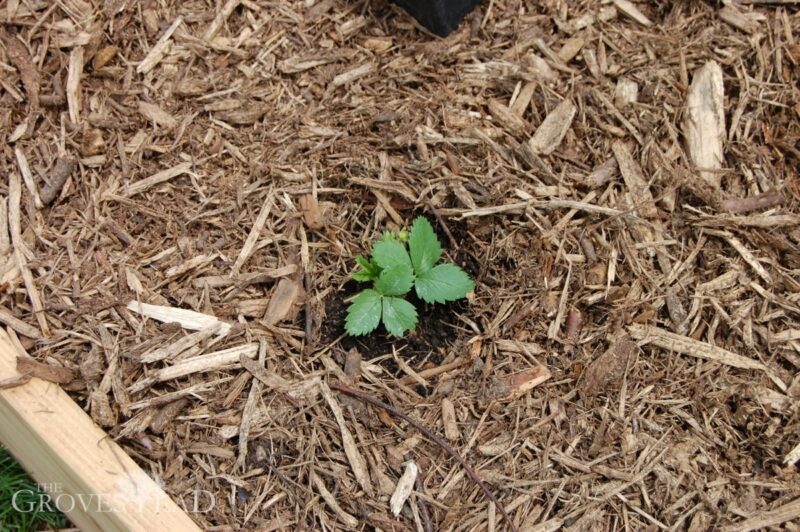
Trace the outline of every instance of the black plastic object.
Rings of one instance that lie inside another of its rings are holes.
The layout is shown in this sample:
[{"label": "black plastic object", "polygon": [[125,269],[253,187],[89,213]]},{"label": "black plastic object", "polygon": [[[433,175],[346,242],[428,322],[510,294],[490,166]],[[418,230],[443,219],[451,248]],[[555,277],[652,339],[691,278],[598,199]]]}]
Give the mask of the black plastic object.
[{"label": "black plastic object", "polygon": [[445,36],[453,31],[468,12],[481,1],[479,0],[391,0],[404,8],[425,27],[437,35]]}]

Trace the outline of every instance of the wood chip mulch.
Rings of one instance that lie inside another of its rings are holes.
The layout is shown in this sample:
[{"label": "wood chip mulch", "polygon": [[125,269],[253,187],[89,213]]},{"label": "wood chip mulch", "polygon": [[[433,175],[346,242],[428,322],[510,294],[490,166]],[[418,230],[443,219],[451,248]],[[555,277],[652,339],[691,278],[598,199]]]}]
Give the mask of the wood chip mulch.
[{"label": "wood chip mulch", "polygon": [[[0,213],[1,321],[34,359],[19,359],[27,375],[46,376],[60,384],[204,529],[557,530],[800,530],[800,3],[793,1],[494,0],[483,2],[451,36],[437,40],[386,0],[253,0],[185,1],[9,0],[0,6],[0,132],[3,142]],[[407,226],[419,214],[433,222],[448,257],[473,274],[478,287],[466,302],[422,308],[419,329],[407,339],[346,337],[343,326],[355,260],[383,230]],[[397,413],[344,392],[351,389],[380,400]]]}]

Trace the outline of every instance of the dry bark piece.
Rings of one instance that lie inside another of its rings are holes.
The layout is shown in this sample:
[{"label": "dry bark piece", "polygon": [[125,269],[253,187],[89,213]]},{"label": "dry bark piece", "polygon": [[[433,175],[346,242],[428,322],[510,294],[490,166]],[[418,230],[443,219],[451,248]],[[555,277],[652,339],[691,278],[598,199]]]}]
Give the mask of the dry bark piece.
[{"label": "dry bark piece", "polygon": [[339,427],[342,438],[342,444],[347,458],[356,479],[361,488],[371,497],[374,492],[367,467],[367,463],[360,451],[346,423],[341,407],[329,388],[326,384],[322,383],[319,389],[329,406]]},{"label": "dry bark piece", "polygon": [[654,200],[647,181],[644,176],[640,166],[633,156],[627,145],[621,141],[617,141],[611,146],[621,173],[638,211],[642,217],[649,218],[654,218],[658,216],[658,212],[655,206]]},{"label": "dry bark piece", "polygon": [[632,19],[641,24],[648,27],[652,25],[652,23],[638,8],[634,3],[628,0],[613,0],[614,5],[623,13]]},{"label": "dry bark piece", "polygon": [[488,105],[490,113],[499,124],[513,134],[520,134],[526,129],[526,125],[525,121],[512,111],[504,104],[494,99],[490,100]]},{"label": "dry bark piece", "polygon": [[42,379],[51,382],[59,384],[67,384],[75,379],[75,372],[69,368],[39,362],[29,357],[17,356],[17,371],[22,374]]},{"label": "dry bark piece", "polygon": [[308,194],[300,197],[299,201],[304,222],[309,229],[316,230],[321,230],[324,226],[324,217],[318,201],[313,195]]},{"label": "dry bark piece", "polygon": [[171,38],[173,34],[182,23],[182,17],[178,16],[173,23],[163,34],[137,67],[137,72],[144,75],[158,65],[168,51],[171,45]]},{"label": "dry bark piece", "polygon": [[39,108],[40,78],[38,69],[26,47],[13,35],[9,35],[4,29],[0,34],[5,46],[8,59],[18,70],[30,104],[32,108]]},{"label": "dry bark piece", "polygon": [[580,386],[581,395],[586,399],[607,390],[612,383],[621,381],[624,372],[628,365],[630,359],[636,351],[637,345],[628,337],[623,337],[597,358],[587,367],[583,374],[583,380]]},{"label": "dry bark piece", "polygon": [[105,141],[101,129],[92,128],[84,132],[82,139],[82,154],[87,157],[89,157],[104,153],[106,149]]},{"label": "dry bark piece", "polygon": [[172,129],[178,125],[177,119],[157,105],[141,101],[138,104],[138,110],[146,119],[166,129]]},{"label": "dry bark piece", "polygon": [[57,198],[73,170],[73,163],[68,157],[58,157],[55,162],[54,166],[49,175],[49,183],[40,188],[40,198],[44,205],[49,205]]},{"label": "dry bark piece", "polygon": [[152,419],[150,423],[150,428],[154,433],[161,434],[171,425],[173,421],[190,403],[188,398],[183,397],[168,403],[159,410]]},{"label": "dry bark piece", "polygon": [[686,101],[686,115],[683,128],[688,153],[691,160],[697,168],[702,179],[716,190],[720,189],[721,177],[717,171],[721,168],[724,160],[723,145],[726,133],[724,107],[724,86],[722,68],[714,61],[709,61],[695,72]]},{"label": "dry bark piece", "polygon": [[529,142],[529,147],[535,154],[548,155],[552,153],[558,146],[566,135],[571,125],[576,113],[576,106],[569,100],[564,100],[548,115],[536,131]]},{"label": "dry bark piece", "polygon": [[451,400],[447,398],[443,398],[441,402],[442,418],[445,436],[448,440],[453,441],[458,440],[460,435],[457,424],[454,406]]},{"label": "dry bark piece", "polygon": [[92,68],[96,71],[101,69],[105,66],[114,58],[118,51],[118,47],[111,45],[107,45],[99,50],[92,59]]},{"label": "dry bark piece", "polygon": [[269,325],[275,325],[283,320],[289,315],[301,292],[299,283],[293,280],[286,278],[282,278],[279,282],[271,298],[264,316],[265,323]]}]

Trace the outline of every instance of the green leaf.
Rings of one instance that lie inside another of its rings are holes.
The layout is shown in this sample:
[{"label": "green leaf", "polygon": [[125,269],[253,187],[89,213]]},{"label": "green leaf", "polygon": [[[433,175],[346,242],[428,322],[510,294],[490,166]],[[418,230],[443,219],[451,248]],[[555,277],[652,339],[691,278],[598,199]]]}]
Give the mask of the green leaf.
[{"label": "green leaf", "polygon": [[373,249],[372,258],[379,267],[385,269],[400,265],[404,265],[411,266],[411,260],[405,247],[402,243],[394,239],[385,239],[377,241]]},{"label": "green leaf", "polygon": [[389,333],[395,336],[400,337],[404,335],[406,331],[415,329],[417,321],[417,313],[413,305],[404,299],[396,297],[383,297],[383,322],[385,327]]},{"label": "green leaf", "polygon": [[380,276],[381,268],[373,261],[369,261],[359,254],[355,260],[362,269],[352,274],[353,279],[360,282],[364,282],[376,280]]},{"label": "green leaf", "polygon": [[375,289],[383,295],[388,296],[397,296],[406,294],[412,288],[414,281],[413,271],[410,265],[396,265],[381,271],[379,277],[375,283]]},{"label": "green leaf", "polygon": [[427,219],[423,217],[418,217],[414,222],[412,226],[409,239],[410,255],[413,266],[417,275],[423,274],[432,268],[440,258],[442,253],[442,249],[439,241],[431,225]]},{"label": "green leaf", "polygon": [[345,328],[348,333],[353,336],[359,336],[371,332],[378,327],[381,315],[381,308],[382,298],[380,294],[374,290],[368,289],[359,293],[348,308],[348,314],[345,321]]},{"label": "green leaf", "polygon": [[418,274],[415,283],[416,293],[423,300],[429,303],[443,303],[449,301],[454,301],[465,297],[468,292],[474,290],[475,285],[466,272],[456,265],[451,263],[447,263],[436,266],[423,274]]}]

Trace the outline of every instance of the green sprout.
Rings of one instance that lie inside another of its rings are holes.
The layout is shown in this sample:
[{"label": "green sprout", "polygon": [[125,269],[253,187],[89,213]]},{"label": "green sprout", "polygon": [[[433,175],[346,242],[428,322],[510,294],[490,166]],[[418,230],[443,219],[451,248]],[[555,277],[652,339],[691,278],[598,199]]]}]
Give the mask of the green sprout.
[{"label": "green sprout", "polygon": [[363,290],[353,300],[348,309],[345,325],[346,332],[353,336],[365,335],[375,330],[382,320],[387,332],[401,338],[407,331],[414,330],[418,318],[416,308],[403,297],[413,288],[420,299],[428,303],[443,303],[460,299],[475,288],[475,284],[460,267],[452,263],[437,264],[442,254],[441,245],[431,225],[425,217],[417,217],[409,231],[385,232],[373,247],[371,257],[367,259],[360,255],[355,258],[360,269],[351,276],[358,282],[373,282],[372,288]]}]

